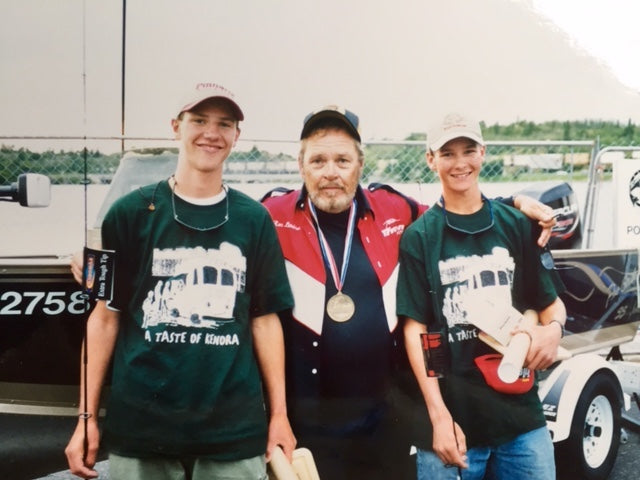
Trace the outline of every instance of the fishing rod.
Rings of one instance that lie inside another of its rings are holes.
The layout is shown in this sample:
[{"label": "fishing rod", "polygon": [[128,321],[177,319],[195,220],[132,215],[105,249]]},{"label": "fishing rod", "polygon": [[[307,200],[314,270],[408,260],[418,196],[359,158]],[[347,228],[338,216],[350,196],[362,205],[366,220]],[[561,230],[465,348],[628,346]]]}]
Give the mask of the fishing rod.
[{"label": "fishing rod", "polygon": [[[82,60],[83,124],[84,133],[83,138],[84,145],[83,152],[83,181],[84,221],[84,231],[82,271],[82,298],[84,302],[84,335],[82,353],[82,374],[81,381],[82,385],[81,400],[84,411],[78,414],[84,421],[83,456],[83,463],[87,460],[89,444],[88,422],[92,415],[88,410],[88,363],[89,355],[88,338],[89,334],[88,321],[92,305],[91,301],[110,299],[111,292],[110,284],[113,272],[113,252],[102,250],[102,244],[89,246],[88,229],[88,186],[90,182],[88,177],[87,116],[86,85],[87,81],[86,66],[86,25],[87,19],[86,0],[83,1],[82,42]],[[124,102],[124,72],[125,62],[124,58],[126,22],[126,0],[123,0],[123,19],[122,98],[121,148],[124,152],[124,117],[125,113]],[[95,273],[100,263],[100,279]],[[99,404],[95,415],[99,414]]]},{"label": "fishing rod", "polygon": [[82,296],[84,303],[84,335],[82,352],[82,397],[83,411],[78,415],[83,419],[84,423],[83,456],[83,463],[85,462],[88,454],[88,421],[91,415],[88,411],[88,387],[87,383],[88,377],[88,315],[91,310],[89,300],[90,297],[87,291],[87,274],[86,261],[88,241],[87,237],[88,225],[88,204],[87,200],[88,194],[88,166],[86,136],[87,129],[86,94],[86,0],[83,0],[82,43],[82,63],[83,127],[84,132],[83,153],[83,214],[84,224],[83,257]]},{"label": "fishing rod", "polygon": [[122,7],[122,37],[121,60],[121,138],[121,153],[124,154],[125,148],[124,138],[125,134],[125,91],[126,83],[125,85],[126,53],[126,0],[123,0]]}]

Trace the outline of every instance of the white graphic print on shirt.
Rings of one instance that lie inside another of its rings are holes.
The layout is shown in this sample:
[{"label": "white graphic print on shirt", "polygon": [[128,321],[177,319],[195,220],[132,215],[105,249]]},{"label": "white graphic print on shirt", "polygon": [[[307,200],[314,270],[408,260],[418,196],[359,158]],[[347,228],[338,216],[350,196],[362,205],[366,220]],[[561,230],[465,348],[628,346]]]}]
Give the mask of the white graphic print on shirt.
[{"label": "white graphic print on shirt", "polygon": [[465,325],[470,325],[469,317],[472,312],[468,311],[471,305],[482,303],[477,301],[478,297],[489,298],[497,304],[502,304],[506,309],[512,306],[511,290],[515,264],[508,251],[503,247],[494,247],[490,254],[484,255],[459,256],[445,260],[439,261],[439,270],[444,291],[443,314],[449,327]]},{"label": "white graphic print on shirt", "polygon": [[246,259],[237,246],[224,242],[219,249],[189,248],[165,249],[154,249],[153,256],[152,273],[153,277],[160,277],[153,290],[149,291],[143,305],[144,318],[143,329],[161,324],[215,329],[226,323],[234,321],[233,313],[236,299],[236,292],[243,292],[245,287]]}]

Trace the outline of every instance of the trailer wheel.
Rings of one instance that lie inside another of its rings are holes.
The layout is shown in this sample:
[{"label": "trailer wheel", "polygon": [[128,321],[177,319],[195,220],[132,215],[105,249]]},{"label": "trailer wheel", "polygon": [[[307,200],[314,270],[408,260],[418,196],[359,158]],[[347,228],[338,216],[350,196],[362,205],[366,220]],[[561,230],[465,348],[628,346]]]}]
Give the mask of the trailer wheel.
[{"label": "trailer wheel", "polygon": [[568,439],[556,445],[557,479],[578,478],[586,480],[603,480],[607,478],[615,462],[620,441],[621,421],[621,388],[617,379],[607,372],[596,372],[586,384],[579,398],[572,421],[570,435]]}]

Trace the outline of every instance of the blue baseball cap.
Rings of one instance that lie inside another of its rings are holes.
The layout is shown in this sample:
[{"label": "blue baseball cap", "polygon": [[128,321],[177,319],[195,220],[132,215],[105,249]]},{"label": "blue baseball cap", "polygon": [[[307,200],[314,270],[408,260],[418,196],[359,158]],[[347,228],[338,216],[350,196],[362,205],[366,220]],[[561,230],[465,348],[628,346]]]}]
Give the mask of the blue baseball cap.
[{"label": "blue baseball cap", "polygon": [[322,120],[331,119],[339,121],[350,135],[359,142],[361,141],[359,130],[359,118],[355,113],[336,105],[327,105],[308,114],[303,121],[303,126],[300,137],[301,140],[308,137],[314,130],[316,125]]}]

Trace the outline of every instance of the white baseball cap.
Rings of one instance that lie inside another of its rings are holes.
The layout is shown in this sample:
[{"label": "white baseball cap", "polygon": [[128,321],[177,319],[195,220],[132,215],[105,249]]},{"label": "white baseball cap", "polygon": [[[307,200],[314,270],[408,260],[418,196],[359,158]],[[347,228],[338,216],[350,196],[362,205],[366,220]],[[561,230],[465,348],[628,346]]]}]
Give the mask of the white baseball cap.
[{"label": "white baseball cap", "polygon": [[434,152],[438,150],[446,143],[456,138],[463,137],[471,139],[483,146],[484,142],[479,122],[472,119],[456,113],[449,113],[438,123],[431,128],[427,134],[427,145],[428,149]]},{"label": "white baseball cap", "polygon": [[222,98],[227,100],[237,120],[240,121],[244,120],[244,115],[241,109],[235,99],[235,95],[230,90],[219,84],[212,82],[199,82],[189,88],[184,94],[179,104],[177,115],[192,109],[202,102],[210,98]]}]

